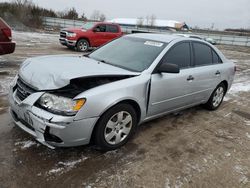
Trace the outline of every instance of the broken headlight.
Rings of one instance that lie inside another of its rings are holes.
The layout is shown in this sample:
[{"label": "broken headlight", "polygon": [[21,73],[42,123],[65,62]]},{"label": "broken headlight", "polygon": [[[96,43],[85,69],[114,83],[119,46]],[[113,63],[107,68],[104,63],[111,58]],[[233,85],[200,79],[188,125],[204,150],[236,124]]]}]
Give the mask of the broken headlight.
[{"label": "broken headlight", "polygon": [[59,96],[53,94],[47,93],[46,93],[42,95],[38,101],[38,105],[44,109],[53,113],[63,115],[67,115],[71,116],[76,114],[86,102],[86,99],[80,99],[74,100],[70,98]]}]

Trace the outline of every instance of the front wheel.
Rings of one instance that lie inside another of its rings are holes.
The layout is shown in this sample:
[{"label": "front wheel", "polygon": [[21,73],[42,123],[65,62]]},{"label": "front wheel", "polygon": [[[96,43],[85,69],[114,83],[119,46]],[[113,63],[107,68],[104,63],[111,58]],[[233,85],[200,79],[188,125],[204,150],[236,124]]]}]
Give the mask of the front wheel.
[{"label": "front wheel", "polygon": [[221,104],[226,93],[226,88],[224,84],[222,83],[220,83],[213,92],[208,101],[205,105],[205,107],[209,110],[216,110]]},{"label": "front wheel", "polygon": [[76,50],[80,52],[84,52],[88,51],[90,46],[88,41],[84,39],[80,39],[77,43],[76,48],[78,49]]},{"label": "front wheel", "polygon": [[137,118],[136,113],[134,109],[131,105],[127,104],[118,104],[110,109],[102,115],[96,126],[94,134],[94,137],[95,143],[99,149],[107,151],[108,150],[113,150],[118,148],[125,144],[127,142],[134,132],[135,128],[137,124]]}]

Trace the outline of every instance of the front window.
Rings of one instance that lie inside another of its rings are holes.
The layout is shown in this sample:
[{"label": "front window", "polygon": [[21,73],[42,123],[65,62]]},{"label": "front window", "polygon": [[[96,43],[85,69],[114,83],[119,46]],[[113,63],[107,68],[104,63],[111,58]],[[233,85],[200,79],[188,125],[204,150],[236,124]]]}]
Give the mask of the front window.
[{"label": "front window", "polygon": [[162,51],[166,47],[166,43],[162,42],[155,41],[148,39],[136,38],[126,36],[128,37],[123,37],[113,41],[102,47],[98,49],[89,55],[89,59],[90,58],[115,66],[129,70],[133,71],[140,72],[148,68]]},{"label": "front window", "polygon": [[175,64],[179,66],[179,68],[185,68],[190,67],[191,61],[191,59],[190,46],[188,42],[185,42],[178,44],[172,48],[168,51],[166,56],[164,58],[164,62],[170,63],[171,64]]},{"label": "front window", "polygon": [[93,28],[96,23],[94,22],[88,22],[84,23],[84,25],[80,28],[87,30],[91,29],[92,28]]}]

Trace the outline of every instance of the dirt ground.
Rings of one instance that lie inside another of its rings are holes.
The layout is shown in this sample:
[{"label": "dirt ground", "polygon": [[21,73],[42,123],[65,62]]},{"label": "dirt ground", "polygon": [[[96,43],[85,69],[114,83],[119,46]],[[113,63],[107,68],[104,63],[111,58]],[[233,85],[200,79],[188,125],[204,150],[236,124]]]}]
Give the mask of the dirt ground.
[{"label": "dirt ground", "polygon": [[17,42],[17,47],[15,53],[10,55],[0,56],[0,184],[0,188],[31,187],[84,187],[88,188],[97,187],[128,187],[173,188],[202,187],[206,188],[217,187],[250,187],[250,47],[218,46],[227,57],[235,61],[238,69],[234,84],[225,99],[221,107],[216,111],[210,112],[199,106],[146,123],[140,126],[133,139],[126,145],[120,149],[114,151],[103,153],[95,150],[90,146],[63,149],[59,148],[52,150],[38,143],[26,133],[14,126],[8,113],[8,104],[7,100],[8,86],[18,69],[20,62],[29,57],[45,54],[56,54],[77,53],[59,45],[57,35],[47,34],[14,32],[14,38]]}]

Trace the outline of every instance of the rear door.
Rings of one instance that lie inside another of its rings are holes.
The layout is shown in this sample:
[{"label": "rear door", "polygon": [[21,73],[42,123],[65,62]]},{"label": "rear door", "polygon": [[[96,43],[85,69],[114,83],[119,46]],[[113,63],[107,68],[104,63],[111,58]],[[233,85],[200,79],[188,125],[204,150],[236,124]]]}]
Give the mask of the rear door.
[{"label": "rear door", "polygon": [[108,42],[116,38],[120,37],[120,31],[118,26],[116,25],[108,24],[106,27],[106,35],[107,41],[105,42]]},{"label": "rear door", "polygon": [[212,92],[219,83],[221,79],[221,60],[214,50],[208,45],[204,43],[198,42],[193,41],[192,44],[193,53],[194,57],[194,65],[193,72],[192,74],[194,78],[193,83],[194,90],[196,90],[196,92],[194,96],[195,101],[199,102],[200,101],[202,102],[208,100]]},{"label": "rear door", "polygon": [[191,105],[195,103],[193,96],[195,92],[195,88],[193,86],[192,74],[193,74],[192,60],[191,43],[189,42],[180,42],[173,46],[166,54],[160,63],[169,63],[178,65],[180,69],[180,73],[156,73],[152,74],[151,81],[151,85],[149,102],[148,111],[148,117],[174,110],[185,107]]}]

